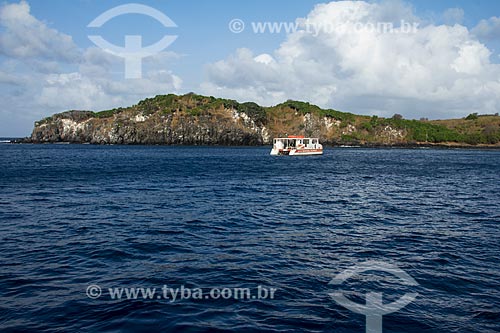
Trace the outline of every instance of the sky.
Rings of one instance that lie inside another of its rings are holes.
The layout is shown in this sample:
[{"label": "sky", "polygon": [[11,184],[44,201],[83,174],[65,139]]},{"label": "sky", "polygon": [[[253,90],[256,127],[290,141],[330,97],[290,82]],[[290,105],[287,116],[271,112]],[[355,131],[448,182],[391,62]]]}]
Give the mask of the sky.
[{"label": "sky", "polygon": [[[409,1],[393,0],[374,1],[258,0],[249,1],[157,0],[131,2],[112,0],[103,1],[91,0],[19,0],[0,2],[0,137],[21,137],[29,135],[36,120],[67,110],[103,110],[136,104],[139,100],[159,94],[195,92],[201,94],[255,102],[269,107],[290,99],[306,101],[323,107],[367,115],[391,116],[397,113],[409,119],[428,119],[460,118],[474,112],[488,114],[500,112],[500,1],[446,0],[442,1],[420,0]],[[141,36],[140,44],[122,54],[111,46],[124,48],[127,36]],[[171,43],[160,49],[144,51],[164,38],[170,38]],[[90,24],[102,14],[115,9],[100,25]],[[109,44],[105,47],[97,44],[88,36],[98,36]]]}]

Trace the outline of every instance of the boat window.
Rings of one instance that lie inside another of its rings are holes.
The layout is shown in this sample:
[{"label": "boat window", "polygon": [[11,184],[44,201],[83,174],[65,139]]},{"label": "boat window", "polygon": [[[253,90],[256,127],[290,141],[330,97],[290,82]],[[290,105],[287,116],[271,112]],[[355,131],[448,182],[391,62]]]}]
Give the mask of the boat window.
[{"label": "boat window", "polygon": [[308,145],[309,143],[309,139],[304,139],[303,142],[303,144]]}]

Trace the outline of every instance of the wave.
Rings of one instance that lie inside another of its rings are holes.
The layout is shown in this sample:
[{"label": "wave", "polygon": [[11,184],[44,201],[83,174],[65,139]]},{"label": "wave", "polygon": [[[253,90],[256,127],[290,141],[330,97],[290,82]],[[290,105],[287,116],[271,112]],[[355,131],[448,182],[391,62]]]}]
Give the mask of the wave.
[{"label": "wave", "polygon": [[18,139],[20,139],[20,137],[7,137],[3,136],[5,137],[0,136],[0,143],[10,143]]}]

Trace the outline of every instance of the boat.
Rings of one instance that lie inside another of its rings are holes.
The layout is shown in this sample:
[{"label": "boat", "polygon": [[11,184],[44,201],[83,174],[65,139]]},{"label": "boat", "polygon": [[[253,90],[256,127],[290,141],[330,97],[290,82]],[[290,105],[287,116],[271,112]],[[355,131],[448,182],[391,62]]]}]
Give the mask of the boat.
[{"label": "boat", "polygon": [[273,147],[270,154],[275,156],[280,155],[298,156],[315,155],[323,155],[323,146],[319,142],[319,138],[312,138],[301,136],[289,136],[285,138],[273,138]]}]

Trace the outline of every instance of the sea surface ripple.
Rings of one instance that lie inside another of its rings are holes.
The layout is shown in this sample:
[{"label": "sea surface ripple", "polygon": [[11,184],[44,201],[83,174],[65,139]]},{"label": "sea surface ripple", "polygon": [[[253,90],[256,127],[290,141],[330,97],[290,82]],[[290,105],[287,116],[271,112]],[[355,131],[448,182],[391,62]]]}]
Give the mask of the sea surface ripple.
[{"label": "sea surface ripple", "polygon": [[[58,145],[25,145],[0,144],[0,330],[7,332],[27,331],[46,332],[135,332],[140,331],[227,332],[365,332],[365,315],[354,313],[334,301],[328,294],[341,289],[350,299],[363,304],[366,292],[381,291],[386,303],[413,291],[419,296],[402,310],[383,316],[383,332],[500,332],[500,152],[479,150],[329,149],[321,157],[270,157],[268,147],[256,148]],[[186,299],[174,301],[163,299],[112,300],[105,290],[116,287],[160,287],[218,288],[219,287],[277,288],[274,299]],[[414,286],[403,285],[389,273],[365,272],[338,287],[329,283],[337,274],[366,261],[387,263],[401,268],[419,284]],[[86,296],[89,285],[100,285],[104,294],[96,300]]]}]

